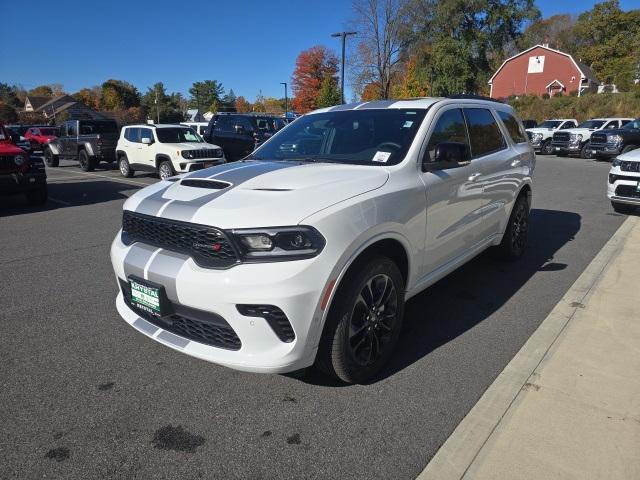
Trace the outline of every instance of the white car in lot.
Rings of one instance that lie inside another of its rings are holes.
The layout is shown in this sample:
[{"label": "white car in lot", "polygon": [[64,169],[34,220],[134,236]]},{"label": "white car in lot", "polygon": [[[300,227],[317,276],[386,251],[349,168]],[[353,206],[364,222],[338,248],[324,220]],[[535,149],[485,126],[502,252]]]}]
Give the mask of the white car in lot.
[{"label": "white car in lot", "polygon": [[550,155],[553,153],[553,148],[551,144],[553,135],[555,131],[573,128],[577,127],[578,123],[576,119],[550,119],[545,121],[540,125],[533,128],[525,129],[528,135],[531,143],[535,151],[539,151],[541,154]]},{"label": "white car in lot", "polygon": [[121,174],[126,177],[132,177],[136,171],[144,171],[157,173],[162,180],[180,173],[186,173],[225,163],[223,150],[216,145],[206,143],[192,128],[182,125],[160,124],[141,124],[139,125],[129,125],[122,128],[116,147],[116,157]]},{"label": "white car in lot", "polygon": [[613,208],[616,212],[623,213],[629,213],[635,210],[640,204],[640,149],[636,149],[624,154],[620,155],[614,159],[608,177],[608,184],[607,195],[611,202]]},{"label": "white car in lot", "polygon": [[124,205],[123,226],[111,245],[111,259],[120,290],[116,302],[120,315],[137,330],[168,347],[205,360],[245,371],[280,373],[315,365],[347,382],[363,382],[378,372],[391,356],[402,327],[404,302],[493,245],[505,258],[516,259],[525,252],[535,156],[522,126],[509,105],[475,98],[431,98],[400,101],[378,101],[325,108],[305,115],[277,133],[243,161],[175,177],[138,191]]},{"label": "white car in lot", "polygon": [[592,133],[596,131],[604,131],[618,129],[634,119],[630,118],[597,118],[583,122],[575,128],[558,131],[553,134],[552,146],[555,153],[559,156],[566,156],[572,154],[577,154],[582,158],[588,159],[593,157],[593,150],[590,145],[590,138]]}]

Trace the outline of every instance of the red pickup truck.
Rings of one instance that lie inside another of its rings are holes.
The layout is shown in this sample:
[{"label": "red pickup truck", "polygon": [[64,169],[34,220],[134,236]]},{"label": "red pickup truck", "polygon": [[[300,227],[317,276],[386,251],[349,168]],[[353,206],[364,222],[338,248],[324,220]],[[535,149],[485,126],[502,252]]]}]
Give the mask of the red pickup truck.
[{"label": "red pickup truck", "polygon": [[31,126],[26,131],[23,136],[31,145],[33,150],[40,150],[44,151],[44,147],[52,140],[56,139],[58,135],[58,130],[56,127],[44,126]]},{"label": "red pickup truck", "polygon": [[46,203],[48,196],[44,162],[39,158],[30,158],[29,154],[17,147],[5,126],[0,123],[0,195],[7,194],[24,194],[30,205],[40,205]]}]

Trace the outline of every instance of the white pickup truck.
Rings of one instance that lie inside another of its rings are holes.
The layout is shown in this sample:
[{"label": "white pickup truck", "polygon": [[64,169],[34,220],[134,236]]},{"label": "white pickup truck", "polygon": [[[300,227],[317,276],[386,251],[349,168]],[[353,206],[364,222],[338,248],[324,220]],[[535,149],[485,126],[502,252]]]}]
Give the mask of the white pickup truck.
[{"label": "white pickup truck", "polygon": [[555,131],[577,127],[578,123],[576,119],[550,119],[544,121],[542,124],[534,128],[525,129],[532,145],[535,151],[545,155],[549,155],[553,153],[553,148],[551,144],[553,135]]},{"label": "white pickup truck", "polygon": [[555,152],[558,156],[566,156],[570,154],[577,154],[582,158],[589,159],[593,157],[593,151],[590,145],[591,134],[596,131],[618,129],[634,119],[630,118],[598,118],[589,120],[583,122],[575,128],[568,129],[553,134],[552,146]]}]

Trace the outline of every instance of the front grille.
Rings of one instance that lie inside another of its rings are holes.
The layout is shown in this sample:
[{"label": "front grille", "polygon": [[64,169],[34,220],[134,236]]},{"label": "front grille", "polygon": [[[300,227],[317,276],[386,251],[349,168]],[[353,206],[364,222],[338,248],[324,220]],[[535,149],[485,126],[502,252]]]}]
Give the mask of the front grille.
[{"label": "front grille", "polygon": [[127,244],[138,242],[189,255],[200,266],[206,268],[228,268],[239,262],[239,258],[233,246],[223,231],[209,226],[166,219],[140,214],[125,210],[123,214],[123,241]]},{"label": "front grille", "polygon": [[606,134],[600,133],[595,133],[591,135],[590,141],[591,145],[598,144],[606,144],[607,140],[607,138]]},{"label": "front grille", "polygon": [[636,198],[640,198],[640,192],[637,191],[637,187],[634,185],[620,185],[616,188],[615,195],[621,197]]},{"label": "front grille", "polygon": [[241,304],[236,306],[238,312],[242,315],[252,317],[259,317],[264,318],[281,341],[288,343],[293,341],[295,338],[295,333],[287,317],[281,309],[272,305],[249,305]]},{"label": "front grille", "polygon": [[224,318],[216,314],[194,309],[170,302],[171,313],[164,317],[158,317],[143,310],[136,308],[131,301],[131,293],[129,284],[121,279],[119,279],[120,286],[126,305],[140,317],[161,328],[184,338],[208,345],[229,350],[239,350],[241,346],[241,341],[233,329]]},{"label": "front grille", "polygon": [[197,150],[191,150],[187,151],[193,156],[189,159],[198,159],[213,158],[217,158],[221,156],[219,149],[201,149]]},{"label": "front grille", "polygon": [[570,134],[567,132],[555,132],[553,136],[553,141],[556,142],[556,141],[561,142],[569,142],[570,138]]},{"label": "front grille", "polygon": [[640,172],[640,162],[623,161],[620,165],[620,169],[623,171],[628,172]]}]

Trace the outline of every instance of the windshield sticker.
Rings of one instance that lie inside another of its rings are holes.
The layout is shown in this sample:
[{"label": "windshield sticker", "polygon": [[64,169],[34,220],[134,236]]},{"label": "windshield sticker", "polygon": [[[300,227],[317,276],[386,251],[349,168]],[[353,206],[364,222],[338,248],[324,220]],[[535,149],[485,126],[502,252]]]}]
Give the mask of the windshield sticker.
[{"label": "windshield sticker", "polygon": [[391,152],[379,151],[377,151],[372,160],[373,162],[377,162],[386,163],[391,155]]},{"label": "windshield sticker", "polygon": [[411,128],[412,124],[415,122],[407,120],[409,121],[405,121],[405,122],[402,128]]}]

